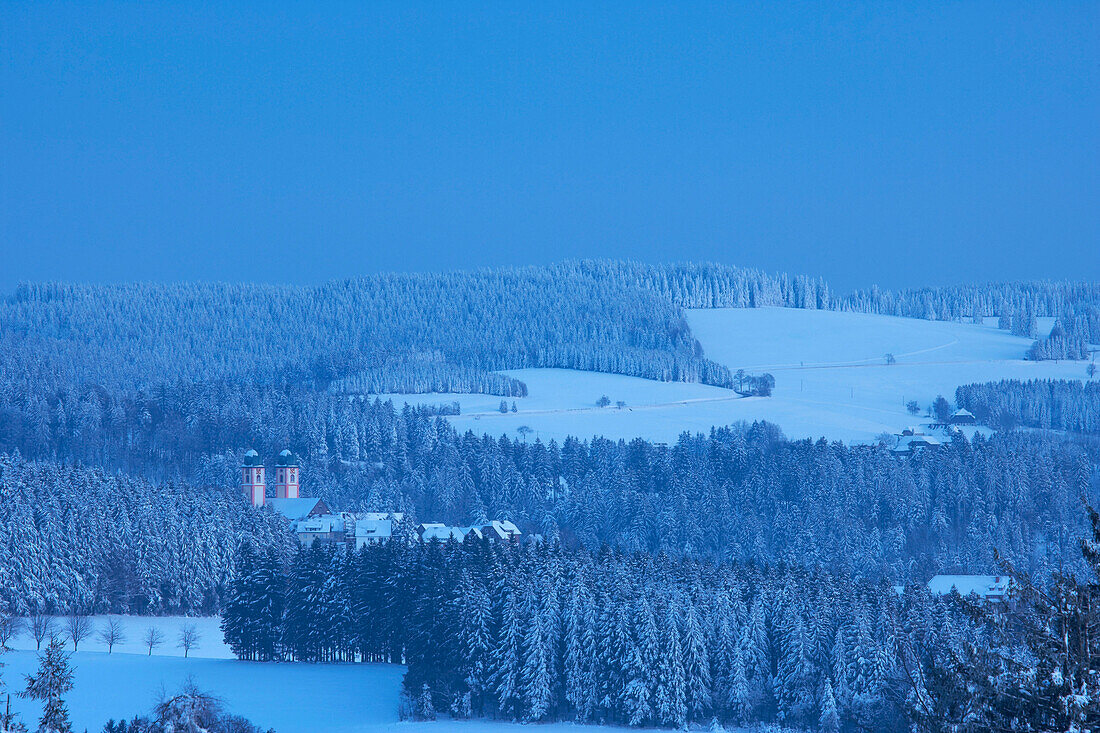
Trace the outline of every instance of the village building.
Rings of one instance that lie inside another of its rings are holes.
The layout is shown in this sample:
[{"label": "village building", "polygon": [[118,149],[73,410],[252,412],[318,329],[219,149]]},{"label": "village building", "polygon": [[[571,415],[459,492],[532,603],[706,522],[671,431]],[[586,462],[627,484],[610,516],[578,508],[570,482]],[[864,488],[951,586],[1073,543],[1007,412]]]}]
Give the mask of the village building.
[{"label": "village building", "polygon": [[344,513],[338,514],[328,514],[317,516],[310,516],[295,523],[295,530],[300,544],[309,545],[316,541],[323,543],[342,543],[346,542],[348,518]]},{"label": "village building", "polygon": [[445,542],[453,539],[458,542],[463,542],[470,538],[481,539],[486,537],[493,541],[509,541],[519,537],[522,533],[515,524],[508,520],[502,521],[493,520],[489,524],[478,526],[449,526],[442,523],[423,523],[417,526],[416,533],[420,540],[424,542],[434,541]]},{"label": "village building", "polygon": [[941,446],[941,442],[934,437],[921,434],[903,435],[899,437],[897,444],[892,450],[895,455],[910,455],[919,449],[937,448]]},{"label": "village building", "polygon": [[355,515],[354,530],[354,546],[356,550],[365,546],[386,544],[394,537],[396,527],[404,518],[403,513],[385,513],[373,512]]},{"label": "village building", "polygon": [[959,409],[952,413],[952,414],[948,420],[948,425],[975,425],[977,422],[976,418],[972,413],[965,409]]},{"label": "village building", "polygon": [[[300,467],[296,456],[289,450],[281,451],[275,461],[275,498],[266,498],[266,480],[264,463],[254,449],[245,453],[241,468],[241,489],[250,503],[258,507],[266,506],[287,519],[302,545],[316,543],[344,543],[351,549],[386,544],[399,535],[408,539],[408,534],[399,530],[405,514],[392,512],[334,512],[319,498],[300,497]],[[494,541],[508,541],[519,538],[522,533],[512,521],[494,520],[485,525],[458,527],[437,523],[423,523],[416,528],[415,537],[422,541],[463,542],[469,538],[480,539],[487,537]]]},{"label": "village building", "polygon": [[1011,585],[1011,580],[1008,576],[998,575],[936,575],[928,583],[928,588],[932,594],[941,596],[948,595],[956,591],[964,597],[975,597],[987,603],[994,604],[1004,603]]},{"label": "village building", "polygon": [[321,499],[311,498],[274,498],[267,500],[267,504],[275,511],[293,522],[296,522],[311,517],[326,515],[333,513]]}]

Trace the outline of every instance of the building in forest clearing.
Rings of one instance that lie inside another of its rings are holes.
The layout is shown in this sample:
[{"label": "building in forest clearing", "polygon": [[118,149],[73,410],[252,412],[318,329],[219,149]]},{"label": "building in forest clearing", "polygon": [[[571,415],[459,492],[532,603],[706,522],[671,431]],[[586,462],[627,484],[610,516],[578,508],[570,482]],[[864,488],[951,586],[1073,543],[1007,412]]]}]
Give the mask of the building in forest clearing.
[{"label": "building in forest clearing", "polygon": [[938,448],[942,445],[940,441],[932,436],[920,434],[912,434],[899,436],[897,443],[892,450],[897,455],[910,455],[920,449]]},{"label": "building in forest clearing", "polygon": [[928,588],[932,594],[941,596],[948,595],[955,591],[964,596],[975,596],[987,603],[994,604],[1004,603],[1013,581],[1007,576],[1001,575],[936,575],[928,583]]},{"label": "building in forest clearing", "polygon": [[972,413],[965,409],[961,408],[953,412],[948,421],[948,425],[975,425],[977,422],[976,418]]}]

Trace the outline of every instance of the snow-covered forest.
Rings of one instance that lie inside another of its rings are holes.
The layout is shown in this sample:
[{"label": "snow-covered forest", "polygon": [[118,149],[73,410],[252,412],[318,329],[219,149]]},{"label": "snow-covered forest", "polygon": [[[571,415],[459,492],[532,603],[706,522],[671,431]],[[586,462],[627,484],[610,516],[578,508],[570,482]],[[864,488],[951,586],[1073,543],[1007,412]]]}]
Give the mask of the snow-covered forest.
[{"label": "snow-covered forest", "polygon": [[[934,600],[923,586],[936,573],[983,574],[1010,565],[1045,587],[1090,571],[1080,549],[1090,525],[1081,501],[1100,505],[1100,445],[1076,433],[1096,433],[1096,383],[1061,381],[976,384],[959,387],[955,402],[998,431],[959,432],[935,449],[899,457],[889,435],[869,444],[786,439],[779,424],[739,423],[661,443],[576,434],[556,442],[456,431],[439,408],[400,406],[370,396],[387,390],[473,392],[523,398],[528,386],[499,369],[562,367],[737,388],[760,401],[778,379],[769,374],[741,375],[707,358],[688,325],[682,308],[780,306],[967,320],[996,315],[1000,328],[1037,341],[1029,358],[1082,358],[1098,335],[1096,285],[1036,283],[835,296],[822,281],[719,266],[584,261],[543,267],[432,275],[383,275],[310,288],[248,285],[23,285],[0,311],[0,614],[78,613],[225,614],[227,639],[246,659],[381,659],[408,663],[407,704],[412,711],[667,726],[711,720],[890,730],[907,721],[962,719],[966,713],[943,709],[966,681],[946,669],[964,659],[1009,669],[1009,662],[977,658],[997,630],[958,599]],[[290,448],[301,460],[302,491],[340,510],[403,511],[411,522],[436,521],[465,526],[504,516],[546,541],[534,547],[426,547],[396,543],[358,555],[320,546],[299,551],[285,519],[245,502],[236,486],[243,452],[252,447],[268,458]],[[1049,334],[1039,333],[1038,318],[1057,320]]]},{"label": "snow-covered forest", "polygon": [[211,614],[221,607],[232,570],[236,538],[275,549],[285,557],[295,542],[283,521],[270,513],[248,511],[235,491],[170,484],[155,485],[131,476],[49,462],[28,462],[17,457],[0,455],[0,615],[28,616],[36,613],[103,612],[142,614],[184,613]]},{"label": "snow-covered forest", "polygon": [[1014,721],[1030,730],[1072,730],[1072,724],[1100,722],[1089,696],[1097,692],[1097,679],[1088,672],[1095,643],[1087,640],[1087,598],[1096,596],[1100,558],[1100,517],[1094,515],[1083,555],[1092,567],[1091,586],[1060,575],[1049,595],[1023,578],[1012,614],[987,610],[955,593],[937,598],[919,583],[899,589],[790,565],[716,564],[613,550],[568,552],[554,544],[502,545],[479,541],[365,547],[353,554],[318,545],[298,553],[292,565],[284,568],[273,555],[243,550],[223,624],[230,647],[244,660],[405,661],[405,708],[414,717],[433,720],[437,711],[461,718],[486,716],[523,721],[564,720],[634,726],[777,722],[824,731],[926,729],[1005,730]]},{"label": "snow-covered forest", "polygon": [[1100,381],[1059,380],[1003,380],[999,382],[962,385],[956,391],[956,402],[973,413],[983,424],[1009,429],[1019,426],[1094,434],[1100,434]]},{"label": "snow-covered forest", "polygon": [[[377,546],[350,555],[319,546],[300,553],[285,572],[275,560],[244,551],[224,621],[227,641],[242,659],[321,661],[406,661],[408,705],[423,715],[434,709],[461,717],[490,716],[526,721],[562,719],[637,726],[705,723],[715,718],[731,724],[780,719],[793,726],[815,725],[824,717],[883,729],[904,723],[900,709],[887,701],[902,685],[894,655],[903,604],[892,589],[798,568],[708,564],[644,554],[565,552],[557,548],[496,545],[486,542]],[[906,612],[936,622],[944,633],[970,634],[946,604],[934,602],[925,590],[913,589]],[[828,693],[819,681],[833,679]]]},{"label": "snow-covered forest", "polygon": [[[970,442],[961,437],[941,450],[901,459],[883,447],[785,440],[776,427],[761,423],[717,429],[709,436],[684,435],[674,446],[595,439],[546,444],[456,433],[444,419],[381,403],[348,403],[346,432],[360,453],[351,461],[342,442],[313,444],[303,456],[303,491],[344,509],[399,510],[421,519],[471,525],[492,516],[511,516],[526,528],[571,546],[616,546],[628,551],[745,562],[786,562],[874,580],[921,581],[941,572],[979,572],[995,566],[994,552],[1043,577],[1055,568],[1079,566],[1078,539],[1085,528],[1080,497],[1096,501],[1100,482],[1095,449],[1037,435],[1010,433]],[[0,600],[13,612],[57,611],[210,612],[219,610],[237,537],[252,538],[259,547],[276,547],[284,559],[288,534],[269,511],[256,511],[239,499],[235,486],[240,455],[229,453],[201,463],[192,483],[157,485],[124,476],[6,457],[0,465],[0,566],[4,571]]]}]

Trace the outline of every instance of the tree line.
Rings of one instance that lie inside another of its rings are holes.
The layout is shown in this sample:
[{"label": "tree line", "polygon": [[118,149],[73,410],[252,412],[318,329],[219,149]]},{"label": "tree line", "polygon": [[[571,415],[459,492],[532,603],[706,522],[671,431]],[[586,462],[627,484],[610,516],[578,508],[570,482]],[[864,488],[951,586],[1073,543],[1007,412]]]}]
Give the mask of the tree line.
[{"label": "tree line", "polygon": [[[222,620],[226,641],[241,659],[406,663],[407,712],[429,718],[437,711],[460,717],[495,717],[521,721],[570,720],[624,725],[677,727],[714,720],[736,724],[775,721],[794,726],[858,726],[888,731],[904,721],[904,679],[894,661],[900,607],[893,589],[793,567],[716,564],[605,549],[597,553],[566,551],[556,544],[470,542],[391,544],[352,551],[318,543],[301,549],[287,567],[274,554],[241,547],[231,599]],[[950,610],[916,588],[922,606],[938,621],[950,622]]]},{"label": "tree line", "polygon": [[1019,426],[1042,429],[1050,429],[1092,434],[1100,434],[1100,382],[1092,380],[1086,381],[1045,379],[1041,380],[1003,380],[996,382],[962,385],[956,389],[956,403],[973,413],[978,420],[987,425],[1007,429]]}]

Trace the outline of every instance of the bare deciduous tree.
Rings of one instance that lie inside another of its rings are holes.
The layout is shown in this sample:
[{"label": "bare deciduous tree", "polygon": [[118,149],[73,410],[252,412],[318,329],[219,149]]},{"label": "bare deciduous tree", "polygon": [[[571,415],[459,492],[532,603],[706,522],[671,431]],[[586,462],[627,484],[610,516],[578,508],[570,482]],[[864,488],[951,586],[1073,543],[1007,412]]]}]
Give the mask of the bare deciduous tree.
[{"label": "bare deciduous tree", "polygon": [[151,656],[153,649],[163,644],[164,638],[163,634],[158,627],[149,627],[143,637],[143,642],[147,647],[149,656]]},{"label": "bare deciduous tree", "polygon": [[182,627],[179,633],[178,646],[183,649],[185,658],[188,656],[190,650],[198,647],[201,637],[195,624],[189,624]]},{"label": "bare deciduous tree", "polygon": [[22,619],[16,616],[0,615],[0,650],[8,648],[8,642],[18,636],[22,629],[23,623]]},{"label": "bare deciduous tree", "polygon": [[41,650],[41,643],[45,640],[55,635],[56,631],[55,621],[52,617],[42,614],[37,614],[31,617],[30,622],[31,635],[36,642],[36,650]]},{"label": "bare deciduous tree", "polygon": [[126,639],[122,623],[117,619],[109,618],[106,623],[99,633],[99,639],[107,646],[109,655],[112,651],[114,645],[125,642]]},{"label": "bare deciduous tree", "polygon": [[65,633],[73,644],[74,648],[74,652],[78,651],[78,646],[80,642],[92,635],[93,631],[93,625],[91,619],[87,616],[77,614],[73,614],[66,617],[65,624]]}]

